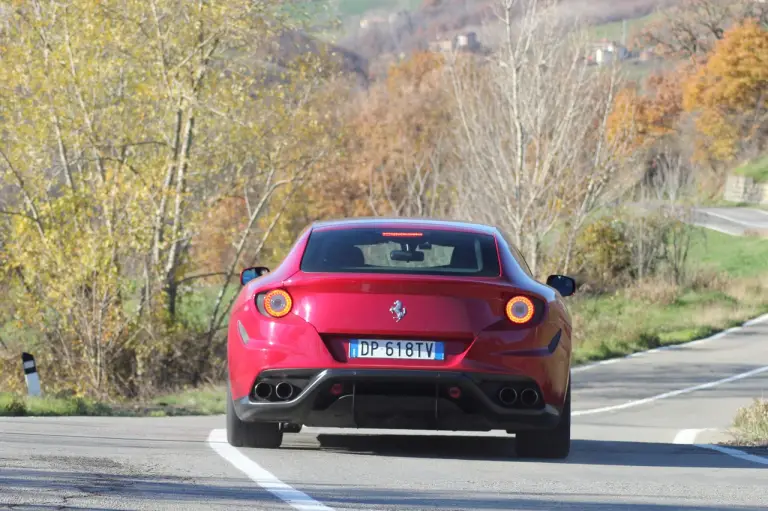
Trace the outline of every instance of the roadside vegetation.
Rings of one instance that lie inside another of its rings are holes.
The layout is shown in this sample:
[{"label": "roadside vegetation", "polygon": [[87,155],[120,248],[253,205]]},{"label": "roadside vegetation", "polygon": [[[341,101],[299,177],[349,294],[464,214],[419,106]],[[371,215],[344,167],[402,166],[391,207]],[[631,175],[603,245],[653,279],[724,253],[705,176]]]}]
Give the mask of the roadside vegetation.
[{"label": "roadside vegetation", "polygon": [[734,439],[733,443],[742,446],[747,446],[768,448],[768,399],[761,398],[755,400],[751,405],[741,408],[734,419],[733,423],[732,432]]},{"label": "roadside vegetation", "polygon": [[[594,28],[559,15],[558,1],[519,0],[486,27],[511,37],[450,54],[414,49],[393,61],[386,50],[369,58],[370,71],[348,51],[312,39],[313,29],[278,1],[186,6],[170,1],[97,4],[76,0],[63,7],[55,2],[1,9],[0,50],[0,274],[0,414],[153,414],[222,413],[226,323],[240,268],[248,265],[276,266],[302,228],[313,220],[361,215],[447,217],[495,224],[508,232],[540,279],[554,272],[575,275],[581,287],[572,301],[577,363],[703,337],[768,311],[768,240],[752,237],[735,238],[691,225],[692,207],[720,199],[727,171],[765,159],[768,121],[759,98],[768,83],[767,5],[751,2],[723,3],[691,0],[633,26],[637,48],[652,49],[663,70],[637,80],[630,64],[597,65],[582,58],[592,43]],[[45,398],[26,398],[20,351],[36,355]],[[425,2],[420,20],[426,20],[448,2]],[[721,8],[716,27],[702,13]],[[501,14],[510,1],[488,0]],[[418,29],[388,36],[420,38]]]}]

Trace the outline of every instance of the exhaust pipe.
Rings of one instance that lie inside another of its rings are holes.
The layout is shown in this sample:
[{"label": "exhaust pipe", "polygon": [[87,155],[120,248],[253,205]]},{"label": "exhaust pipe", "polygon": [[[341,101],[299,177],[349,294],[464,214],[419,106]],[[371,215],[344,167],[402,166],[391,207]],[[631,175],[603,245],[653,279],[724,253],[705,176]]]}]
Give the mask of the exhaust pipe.
[{"label": "exhaust pipe", "polygon": [[507,406],[509,406],[515,403],[517,399],[517,391],[513,388],[508,387],[504,387],[499,390],[498,397],[501,403]]},{"label": "exhaust pipe", "polygon": [[531,407],[537,404],[539,400],[539,396],[536,390],[529,388],[527,388],[521,392],[521,401],[523,405]]},{"label": "exhaust pipe", "polygon": [[284,382],[279,382],[275,388],[275,393],[278,398],[282,400],[287,400],[292,396],[294,391],[293,387],[290,383]]},{"label": "exhaust pipe", "polygon": [[262,399],[268,399],[272,394],[272,388],[271,384],[265,382],[261,382],[256,385],[254,391],[256,396]]}]

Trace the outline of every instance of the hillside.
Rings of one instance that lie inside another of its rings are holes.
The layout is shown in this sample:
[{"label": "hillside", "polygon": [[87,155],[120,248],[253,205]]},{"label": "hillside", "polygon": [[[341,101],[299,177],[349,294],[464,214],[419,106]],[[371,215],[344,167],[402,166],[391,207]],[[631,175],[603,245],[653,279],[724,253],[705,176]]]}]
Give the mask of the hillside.
[{"label": "hillside", "polygon": [[[341,46],[354,49],[368,59],[374,59],[384,54],[415,51],[426,48],[430,41],[450,38],[461,32],[479,31],[485,22],[492,22],[496,16],[494,0],[424,0],[412,9],[405,9],[403,1],[381,0],[367,3],[374,8],[365,12],[342,10],[345,4],[341,3],[336,13],[342,21],[343,29],[337,36]],[[679,3],[681,0],[618,0],[613,2],[606,0],[561,0],[561,14],[566,17],[580,17],[595,25],[642,17],[651,14],[654,10]]]}]

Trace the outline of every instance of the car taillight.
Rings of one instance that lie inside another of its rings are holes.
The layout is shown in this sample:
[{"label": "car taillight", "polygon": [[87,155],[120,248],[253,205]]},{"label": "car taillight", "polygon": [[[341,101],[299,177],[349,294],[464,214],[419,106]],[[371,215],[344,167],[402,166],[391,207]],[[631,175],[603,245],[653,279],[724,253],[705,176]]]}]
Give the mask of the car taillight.
[{"label": "car taillight", "polygon": [[524,296],[515,296],[508,301],[506,307],[506,315],[510,321],[516,324],[525,324],[531,321],[536,311],[532,300]]},{"label": "car taillight", "polygon": [[264,310],[271,316],[277,318],[283,317],[290,312],[292,305],[292,299],[289,293],[281,289],[276,289],[268,292],[264,297],[264,303],[263,301]]}]

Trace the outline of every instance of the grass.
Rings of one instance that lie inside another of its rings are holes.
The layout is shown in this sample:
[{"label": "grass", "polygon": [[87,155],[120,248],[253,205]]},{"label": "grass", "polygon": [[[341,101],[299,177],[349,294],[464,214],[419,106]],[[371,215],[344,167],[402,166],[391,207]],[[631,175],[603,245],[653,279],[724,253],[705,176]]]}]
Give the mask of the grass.
[{"label": "grass", "polygon": [[768,182],[768,156],[763,156],[743,164],[735,169],[734,169],[733,173],[754,179],[758,183],[763,183]]},{"label": "grass", "polygon": [[[616,357],[660,346],[683,343],[707,336],[742,323],[768,311],[768,240],[748,237],[736,237],[696,227],[698,235],[688,257],[693,271],[687,286],[676,286],[667,279],[657,278],[643,280],[612,294],[576,296],[569,300],[574,323],[574,364]],[[223,386],[208,386],[159,396],[142,403],[102,403],[75,397],[23,398],[0,392],[0,415],[99,415],[144,416],[205,415],[224,413],[225,397]],[[208,299],[186,301],[190,318],[203,314],[209,310]]]},{"label": "grass", "polygon": [[[595,40],[605,39],[614,41],[621,42],[624,28],[622,21],[613,22],[596,25],[590,29],[590,35]],[[654,20],[658,18],[658,14],[654,13],[649,15],[626,20],[626,34],[628,44],[633,34],[642,29]]]},{"label": "grass", "polygon": [[210,415],[223,414],[225,410],[225,392],[223,386],[210,386],[201,388],[188,390],[177,393],[162,395],[142,403],[130,402],[104,403],[80,397],[62,396],[46,396],[40,397],[20,396],[9,393],[0,393],[0,416],[135,416],[148,416],[157,417],[191,415]]},{"label": "grass", "polygon": [[768,240],[756,237],[736,237],[702,228],[697,230],[701,236],[701,242],[693,245],[689,256],[695,264],[708,266],[715,270],[724,272],[731,277],[754,277],[759,275],[768,274]]},{"label": "grass", "polygon": [[627,288],[608,295],[578,297],[572,301],[571,310],[574,319],[575,343],[574,357],[576,364],[620,356],[665,345],[678,344],[705,337],[740,324],[756,316],[768,312],[768,240],[757,238],[731,236],[697,227],[698,236],[689,253],[689,259],[694,273],[688,286],[677,286],[665,279],[655,278],[637,282]]},{"label": "grass", "polygon": [[751,405],[741,408],[737,413],[734,419],[731,432],[734,437],[734,443],[743,446],[751,446],[768,447],[768,399],[755,399]]}]

